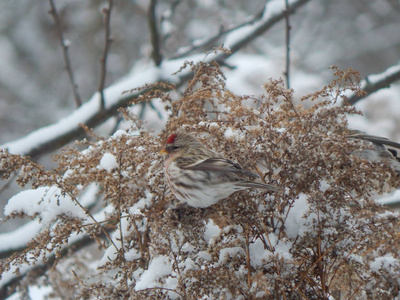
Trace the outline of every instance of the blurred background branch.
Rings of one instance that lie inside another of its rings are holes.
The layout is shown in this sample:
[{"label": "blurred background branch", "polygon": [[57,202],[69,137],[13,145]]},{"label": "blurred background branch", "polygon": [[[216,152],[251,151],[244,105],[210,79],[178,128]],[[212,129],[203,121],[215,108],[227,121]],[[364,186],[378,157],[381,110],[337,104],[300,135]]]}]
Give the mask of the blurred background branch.
[{"label": "blurred background branch", "polygon": [[75,101],[77,107],[81,107],[82,103],[81,97],[79,93],[78,86],[76,81],[69,54],[69,50],[68,52],[70,42],[65,39],[63,32],[63,26],[55,5],[54,0],[49,0],[50,6],[51,8],[49,12],[53,18],[56,29],[59,37],[60,44],[62,48],[63,53],[63,57],[65,65],[69,78],[71,84],[73,89],[73,93]]},{"label": "blurred background branch", "polygon": [[110,27],[111,14],[113,5],[113,0],[108,0],[108,7],[103,8],[102,12],[104,16],[104,27],[105,39],[103,53],[100,59],[101,66],[100,81],[98,90],[100,94],[101,100],[101,110],[105,110],[105,99],[104,92],[107,70],[107,59],[108,55],[112,42],[111,32]]}]

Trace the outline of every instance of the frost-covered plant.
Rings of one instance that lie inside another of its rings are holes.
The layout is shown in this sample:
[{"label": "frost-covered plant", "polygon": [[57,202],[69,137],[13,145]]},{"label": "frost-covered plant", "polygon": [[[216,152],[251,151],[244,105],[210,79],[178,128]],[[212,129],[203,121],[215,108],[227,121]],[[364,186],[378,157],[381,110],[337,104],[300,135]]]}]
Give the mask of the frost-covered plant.
[{"label": "frost-covered plant", "polygon": [[[19,169],[18,182],[23,186],[30,182],[34,187],[11,198],[6,208],[8,218],[29,217],[41,220],[41,231],[19,252],[14,253],[1,262],[2,284],[8,287],[15,276],[11,272],[20,272],[18,289],[34,285],[52,287],[50,296],[114,299],[282,299],[389,299],[398,294],[400,269],[399,254],[399,216],[374,202],[374,195],[398,186],[399,177],[386,162],[369,162],[351,154],[369,146],[347,137],[346,114],[358,113],[352,106],[343,105],[346,91],[359,92],[357,72],[335,70],[336,79],[319,91],[304,97],[296,104],[292,90],[286,90],[281,80],[270,80],[265,85],[265,94],[258,98],[236,95],[225,87],[225,79],[217,64],[190,64],[195,75],[180,98],[174,100],[174,91],[166,92],[172,86],[146,87],[148,92],[135,102],[148,101],[156,97],[164,100],[170,115],[165,131],[159,136],[146,131],[127,110],[124,116],[133,124],[130,130],[117,132],[109,138],[98,138],[82,151],[72,148],[65,149],[55,158],[60,167],[49,171],[25,158],[1,151],[1,166],[3,179]],[[283,188],[273,194],[258,190],[241,191],[206,209],[186,207],[177,211],[173,209],[176,201],[169,191],[164,180],[162,158],[158,155],[167,134],[179,128],[184,128],[203,140],[210,147],[260,175],[261,180]],[[23,276],[31,269],[30,276]]]}]

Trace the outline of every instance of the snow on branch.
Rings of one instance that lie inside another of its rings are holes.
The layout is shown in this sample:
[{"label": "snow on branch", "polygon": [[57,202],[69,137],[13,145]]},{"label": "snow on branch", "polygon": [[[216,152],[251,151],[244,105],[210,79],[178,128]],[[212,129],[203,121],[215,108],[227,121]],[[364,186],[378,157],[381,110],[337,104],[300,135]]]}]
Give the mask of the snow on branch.
[{"label": "snow on branch", "polygon": [[267,4],[264,11],[263,17],[258,21],[254,23],[240,28],[229,34],[226,39],[224,45],[230,48],[233,54],[247,45],[251,42],[256,38],[263,34],[267,31],[277,23],[285,19],[286,16],[294,13],[297,9],[306,4],[311,0],[299,0],[297,1],[289,1],[289,5],[286,9],[284,1],[278,2],[272,1]]},{"label": "snow on branch", "polygon": [[238,29],[252,24],[259,20],[263,17],[265,11],[265,7],[261,11],[248,18],[243,22],[239,24],[235,24],[226,28],[222,27],[220,28],[219,32],[213,35],[210,35],[200,39],[193,41],[191,45],[182,47],[177,50],[175,55],[171,57],[172,59],[181,58],[186,56],[190,54],[199,49],[210,48],[218,42],[221,38]]},{"label": "snow on branch", "polygon": [[[184,84],[189,78],[189,72],[184,72],[172,77],[170,74],[181,66],[185,61],[204,59],[204,55],[196,55],[191,57],[187,57],[177,60],[170,60],[165,62],[158,68],[153,66],[148,68],[144,71],[137,72],[123,79],[119,82],[104,90],[105,97],[106,101],[104,110],[101,110],[101,102],[99,93],[94,94],[90,100],[77,109],[70,115],[51,125],[38,129],[24,137],[14,141],[9,142],[0,146],[0,148],[7,148],[10,153],[15,154],[27,155],[35,159],[47,153],[50,153],[71,142],[84,136],[84,131],[80,125],[83,124],[90,128],[93,128],[101,124],[114,115],[119,108],[128,106],[131,100],[141,95],[144,91],[136,91],[122,96],[121,92],[146,84],[153,84],[160,80],[169,81],[173,82],[178,86]],[[205,61],[215,60],[222,65],[227,58],[247,45],[276,24],[285,18],[285,8],[284,3],[280,3],[270,2],[266,7],[262,18],[258,21],[243,27],[238,28],[227,35],[224,44],[230,47],[231,53],[225,53],[214,55],[208,55]],[[290,1],[288,11],[289,15],[293,13],[300,7],[311,0],[299,0],[297,1]]]},{"label": "snow on branch", "polygon": [[353,94],[349,97],[347,101],[352,105],[356,104],[357,102],[371,94],[376,92],[384,88],[389,88],[391,84],[399,80],[400,80],[400,65],[392,66],[383,72],[378,74],[369,75],[366,79],[361,82],[361,89],[367,94],[363,95],[359,95]]},{"label": "snow on branch", "polygon": [[104,110],[101,110],[100,97],[99,93],[94,94],[91,99],[73,112],[68,116],[53,124],[39,129],[20,139],[4,144],[0,148],[6,148],[12,154],[28,155],[34,159],[39,157],[44,154],[52,152],[74,140],[78,139],[84,135],[84,131],[80,124],[83,124],[91,128],[95,127],[99,125],[115,114],[120,107],[126,107],[132,99],[139,96],[141,92],[134,92],[120,96],[123,91],[149,83],[155,83],[160,77],[158,68],[149,68],[148,70],[126,78],[104,90],[106,102]]},{"label": "snow on branch", "polygon": [[198,49],[206,47],[210,47],[223,37],[224,37],[224,46],[228,46],[233,53],[239,50],[270,29],[274,25],[282,20],[287,16],[294,13],[299,8],[309,2],[311,0],[299,0],[295,1],[288,1],[288,7],[286,7],[285,3],[279,2],[268,2],[263,9],[241,23],[225,29],[221,28],[219,32],[214,35],[193,42],[192,46],[183,47],[177,50],[177,54],[172,57],[174,58],[181,58]]}]

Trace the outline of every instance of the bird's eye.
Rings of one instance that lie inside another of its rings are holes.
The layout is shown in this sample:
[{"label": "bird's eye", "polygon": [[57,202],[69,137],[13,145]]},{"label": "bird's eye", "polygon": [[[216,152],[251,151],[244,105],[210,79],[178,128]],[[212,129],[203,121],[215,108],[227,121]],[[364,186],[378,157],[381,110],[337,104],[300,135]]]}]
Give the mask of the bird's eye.
[{"label": "bird's eye", "polygon": [[176,150],[180,148],[179,146],[173,146],[173,149]]}]

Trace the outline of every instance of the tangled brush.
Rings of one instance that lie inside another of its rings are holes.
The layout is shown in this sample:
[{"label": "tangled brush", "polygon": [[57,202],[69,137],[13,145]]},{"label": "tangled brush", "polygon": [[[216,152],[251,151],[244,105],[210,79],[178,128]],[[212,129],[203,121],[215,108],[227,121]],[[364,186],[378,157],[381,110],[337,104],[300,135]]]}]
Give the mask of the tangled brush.
[{"label": "tangled brush", "polygon": [[[357,113],[354,107],[345,104],[346,91],[359,92],[357,72],[334,69],[336,80],[320,90],[295,101],[292,90],[286,90],[281,80],[270,80],[264,86],[265,94],[257,98],[237,95],[226,88],[224,76],[216,63],[187,65],[193,69],[194,75],[186,90],[177,98],[172,86],[164,84],[151,87],[132,104],[161,98],[170,117],[164,130],[159,136],[146,131],[135,117],[126,110],[125,119],[133,125],[126,131],[119,130],[111,137],[85,141],[86,150],[67,148],[54,159],[59,163],[56,169],[48,170],[24,157],[1,152],[2,177],[7,178],[14,171],[19,171],[18,182],[23,186],[30,183],[35,191],[39,190],[38,202],[29,210],[14,204],[19,194],[8,201],[7,218],[24,217],[41,220],[42,228],[35,238],[23,249],[3,259],[0,270],[5,280],[13,272],[24,274],[25,270],[38,265],[52,264],[53,269],[47,269],[38,276],[26,276],[16,284],[22,290],[30,285],[49,285],[53,287],[53,295],[73,298],[154,299],[391,299],[399,293],[399,215],[374,202],[374,196],[400,186],[398,175],[390,162],[383,160],[370,161],[355,154],[374,146],[349,137],[346,115]],[[178,211],[174,208],[180,205],[167,186],[163,171],[163,158],[158,154],[169,134],[178,130],[186,130],[198,138],[209,148],[258,175],[260,181],[280,188],[274,192],[250,189],[236,192],[227,198],[205,208],[184,207]]]}]

